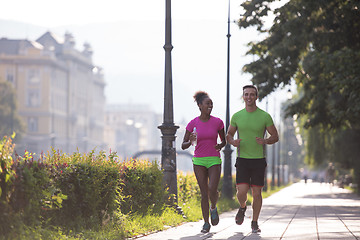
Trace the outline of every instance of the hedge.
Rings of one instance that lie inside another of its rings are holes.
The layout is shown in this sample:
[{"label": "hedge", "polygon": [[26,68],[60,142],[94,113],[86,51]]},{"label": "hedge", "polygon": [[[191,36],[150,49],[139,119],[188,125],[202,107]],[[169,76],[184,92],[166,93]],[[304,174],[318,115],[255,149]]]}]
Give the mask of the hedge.
[{"label": "hedge", "polygon": [[8,233],[17,228],[20,223],[29,226],[57,226],[72,231],[80,231],[84,229],[96,230],[120,214],[158,212],[164,209],[167,194],[162,185],[162,173],[157,162],[152,162],[135,159],[120,162],[115,152],[107,155],[103,152],[96,154],[94,150],[87,154],[82,154],[77,152],[70,155],[54,150],[45,154],[43,153],[38,156],[27,152],[22,156],[14,154],[14,145],[11,137],[4,137],[0,143],[0,235]]}]

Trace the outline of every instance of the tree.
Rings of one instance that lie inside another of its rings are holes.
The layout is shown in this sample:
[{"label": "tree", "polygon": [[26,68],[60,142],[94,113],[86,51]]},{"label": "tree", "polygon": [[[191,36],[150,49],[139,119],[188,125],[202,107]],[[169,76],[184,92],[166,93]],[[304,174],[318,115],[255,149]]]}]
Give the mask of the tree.
[{"label": "tree", "polygon": [[11,83],[4,81],[0,81],[0,123],[1,121],[0,128],[0,137],[7,136],[11,136],[15,131],[16,135],[15,141],[19,139],[24,128],[20,118],[17,112],[17,103],[15,91]]},{"label": "tree", "polygon": [[270,3],[275,0],[252,0],[244,2],[241,6],[246,11],[238,23],[241,28],[253,26],[257,27],[258,31],[269,34],[263,41],[249,43],[250,50],[246,54],[258,55],[258,59],[244,66],[243,70],[251,74],[253,83],[259,87],[259,98],[264,97],[279,87],[287,85],[294,79],[302,91],[298,101],[290,105],[287,112],[291,115],[296,114],[306,114],[308,118],[306,126],[315,126],[319,124],[333,128],[344,126],[359,129],[360,114],[360,2],[356,0],[321,0],[317,1],[303,0],[291,0],[281,7],[274,10],[275,17],[273,24],[269,30],[264,29],[264,18],[271,12]]},{"label": "tree", "polygon": [[[244,8],[244,13],[238,22],[240,28],[256,27],[259,32],[267,34],[263,40],[256,42],[250,42],[247,54],[257,56],[256,60],[244,66],[243,71],[252,74],[252,82],[258,86],[260,99],[280,87],[284,87],[294,80],[298,87],[299,96],[296,101],[291,102],[286,110],[287,115],[291,116],[295,114],[304,119],[304,127],[308,129],[307,139],[308,161],[315,165],[319,165],[330,158],[336,159],[343,167],[354,169],[354,174],[360,191],[360,162],[358,152],[360,148],[360,143],[356,138],[360,133],[360,0],[289,0],[282,6],[272,10],[270,5],[276,0],[249,0],[240,5]],[[273,11],[275,17],[272,25],[269,29],[265,29],[264,20]],[[342,141],[355,141],[347,145]]]}]

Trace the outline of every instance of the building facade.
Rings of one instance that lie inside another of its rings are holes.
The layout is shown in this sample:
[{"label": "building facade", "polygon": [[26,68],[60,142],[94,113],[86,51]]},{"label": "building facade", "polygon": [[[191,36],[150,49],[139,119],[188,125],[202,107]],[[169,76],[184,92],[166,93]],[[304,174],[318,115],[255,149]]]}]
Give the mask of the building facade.
[{"label": "building facade", "polygon": [[75,41],[71,33],[66,33],[63,39],[49,32],[47,32],[35,41],[25,39],[15,40],[4,38],[0,39],[0,79],[8,81],[12,83],[16,91],[18,102],[18,111],[26,127],[26,131],[20,143],[16,145],[17,154],[22,154],[25,150],[35,153],[45,152],[53,148],[67,153],[78,152],[87,152],[97,148],[105,147],[103,136],[104,128],[104,121],[105,97],[104,92],[105,84],[102,69],[92,64],[92,56],[93,52],[90,45],[85,42],[83,51],[75,50]]},{"label": "building facade", "polygon": [[158,154],[154,153],[161,150],[161,131],[157,128],[161,123],[162,115],[158,114],[151,110],[149,106],[137,104],[114,104],[112,105],[107,105],[105,113],[105,122],[104,137],[109,151],[116,152],[119,157],[123,159],[128,159],[139,153],[146,151],[151,151],[155,154],[142,154],[140,158],[157,158],[159,161]]}]

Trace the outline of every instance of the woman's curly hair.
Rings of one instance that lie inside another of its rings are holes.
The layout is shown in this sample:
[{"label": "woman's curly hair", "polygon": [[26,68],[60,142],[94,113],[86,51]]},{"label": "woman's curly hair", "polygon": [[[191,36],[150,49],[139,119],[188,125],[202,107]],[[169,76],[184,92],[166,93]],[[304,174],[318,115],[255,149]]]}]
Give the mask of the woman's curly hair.
[{"label": "woman's curly hair", "polygon": [[194,99],[197,103],[197,105],[200,105],[205,98],[209,98],[209,97],[208,93],[207,93],[203,91],[198,91],[198,93],[197,91],[193,97]]}]

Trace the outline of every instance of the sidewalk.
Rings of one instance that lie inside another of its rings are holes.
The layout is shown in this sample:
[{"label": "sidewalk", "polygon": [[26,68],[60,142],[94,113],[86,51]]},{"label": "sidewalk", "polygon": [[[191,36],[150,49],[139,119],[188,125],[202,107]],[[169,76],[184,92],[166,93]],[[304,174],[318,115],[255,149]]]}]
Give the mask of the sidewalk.
[{"label": "sidewalk", "polygon": [[263,239],[269,240],[282,239],[295,239],[302,240],[325,239],[355,239],[360,240],[360,198],[346,190],[327,184],[313,183],[309,182],[306,184],[302,182],[292,185],[282,190],[263,200],[263,205],[259,220],[259,225],[262,232],[255,234],[251,233],[251,207],[248,208],[244,222],[241,226],[235,224],[235,217],[237,210],[220,214],[220,223],[216,226],[212,226],[210,232],[206,234],[199,233],[204,221],[186,223],[180,226],[139,238],[141,240],[173,240],[177,239],[182,240],[210,239],[225,240],[246,239],[244,240]]}]

